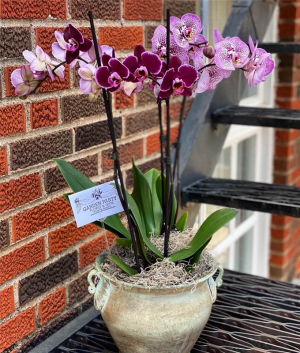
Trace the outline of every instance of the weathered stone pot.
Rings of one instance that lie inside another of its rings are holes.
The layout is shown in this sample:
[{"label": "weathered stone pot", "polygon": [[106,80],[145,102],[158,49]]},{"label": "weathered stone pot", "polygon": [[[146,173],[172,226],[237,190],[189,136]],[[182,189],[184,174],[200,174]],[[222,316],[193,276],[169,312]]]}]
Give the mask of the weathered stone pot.
[{"label": "weathered stone pot", "polygon": [[[212,305],[216,298],[216,287],[222,285],[223,268],[219,265],[216,271],[199,280],[195,284],[172,286],[162,288],[158,287],[150,290],[138,285],[133,286],[122,281],[122,289],[106,274],[101,270],[98,256],[95,265],[95,269],[90,272],[88,277],[89,285],[89,292],[94,295],[95,306],[99,310],[113,338],[121,353],[189,353],[193,347],[207,322],[212,309]],[[98,276],[100,280],[96,287],[93,282],[93,276]],[[219,274],[215,282],[212,277],[219,269]]]}]

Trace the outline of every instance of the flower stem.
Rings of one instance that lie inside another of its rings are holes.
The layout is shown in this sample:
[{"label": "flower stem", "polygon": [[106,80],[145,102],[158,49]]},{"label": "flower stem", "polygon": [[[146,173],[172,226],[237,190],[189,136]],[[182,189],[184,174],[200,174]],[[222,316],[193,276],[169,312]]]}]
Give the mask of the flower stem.
[{"label": "flower stem", "polygon": [[148,76],[149,80],[150,79],[158,85],[160,86],[159,82],[154,78],[152,76]]},{"label": "flower stem", "polygon": [[198,72],[199,72],[204,69],[211,66],[216,66],[216,64],[210,63],[206,65],[199,69]]},{"label": "flower stem", "polygon": [[161,233],[162,234],[166,233],[165,232],[166,223],[165,214],[165,192],[164,171],[165,167],[164,162],[164,134],[162,118],[162,104],[161,99],[158,103],[159,122],[160,130],[160,136],[161,156],[161,179],[162,199],[162,203],[163,221]]},{"label": "flower stem", "polygon": [[200,43],[188,43],[193,46],[200,47],[201,45],[205,45],[205,47],[208,43],[208,41]]},{"label": "flower stem", "polygon": [[[110,94],[104,89],[102,89],[103,96],[108,122],[113,148],[114,162],[119,178],[121,187],[121,193],[119,190],[119,197],[121,201],[124,206],[124,210],[127,218],[129,229],[131,236],[135,258],[137,269],[140,274],[141,271],[140,264],[138,255],[137,244],[133,227],[131,220],[125,188],[120,163],[118,156],[116,137],[114,128],[114,124],[112,111],[108,95]],[[99,52],[98,43],[94,23],[93,16],[93,12],[89,10],[89,16],[96,56],[98,67],[102,66],[101,65],[101,60]],[[117,176],[115,176],[116,180],[115,181],[116,185],[118,183]]]},{"label": "flower stem", "polygon": [[87,64],[89,64],[89,62],[84,59],[80,57],[77,58]]}]

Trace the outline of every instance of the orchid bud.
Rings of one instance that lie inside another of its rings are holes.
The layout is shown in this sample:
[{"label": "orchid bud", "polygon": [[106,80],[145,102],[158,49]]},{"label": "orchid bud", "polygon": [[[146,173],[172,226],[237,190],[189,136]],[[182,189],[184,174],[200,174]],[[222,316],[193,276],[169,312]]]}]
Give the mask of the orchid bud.
[{"label": "orchid bud", "polygon": [[215,51],[213,47],[212,46],[208,46],[204,48],[203,53],[208,59],[213,59],[215,55]]}]

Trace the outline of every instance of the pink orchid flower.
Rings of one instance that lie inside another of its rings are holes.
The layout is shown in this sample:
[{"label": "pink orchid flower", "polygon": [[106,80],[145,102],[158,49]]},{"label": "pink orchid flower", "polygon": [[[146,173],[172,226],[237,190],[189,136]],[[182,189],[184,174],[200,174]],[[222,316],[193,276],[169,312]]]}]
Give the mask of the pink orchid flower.
[{"label": "pink orchid flower", "polygon": [[270,54],[264,50],[257,47],[258,42],[255,47],[251,37],[249,37],[249,44],[252,55],[249,61],[244,68],[245,70],[245,75],[248,80],[248,83],[250,87],[258,85],[266,80],[266,76],[270,74],[274,69],[275,65],[274,61],[270,58]]},{"label": "pink orchid flower", "polygon": [[215,41],[216,41],[215,48],[216,51],[215,56],[215,62],[218,67],[225,70],[234,70],[237,68],[241,68],[246,65],[249,60],[248,56],[250,51],[247,45],[240,38],[236,37],[232,38],[228,37],[224,39],[217,28],[214,33]]},{"label": "pink orchid flower", "polygon": [[64,75],[64,66],[62,66],[58,67],[54,72],[53,70],[59,63],[55,61],[51,60],[50,56],[44,52],[42,48],[40,46],[36,46],[36,55],[32,52],[27,50],[23,51],[23,55],[25,59],[29,62],[30,62],[30,68],[35,76],[39,79],[41,79],[45,77],[45,73],[49,72],[48,73],[51,79],[54,80],[55,78],[55,74],[63,79]]},{"label": "pink orchid flower", "polygon": [[65,29],[63,35],[60,31],[55,31],[55,36],[58,41],[52,44],[52,52],[54,57],[60,60],[65,61],[73,68],[76,64],[76,60],[79,56],[81,52],[87,52],[92,46],[92,41],[82,35],[82,33],[71,24],[69,23]]},{"label": "pink orchid flower", "polygon": [[197,70],[191,65],[182,64],[181,60],[177,57],[173,56],[170,61],[169,69],[167,70],[165,74],[161,80],[160,91],[158,97],[164,99],[170,97],[173,93],[176,94],[186,96],[192,96],[192,87],[197,78],[198,74]]},{"label": "pink orchid flower", "polygon": [[[167,31],[165,27],[163,26],[158,26],[155,31],[152,40],[152,45],[153,53],[158,55],[161,59],[166,60],[167,54],[166,48],[167,46]],[[175,40],[174,35],[170,35],[170,56],[178,56],[183,64],[188,64],[189,60],[186,50],[182,48],[177,44]]]},{"label": "pink orchid flower", "polygon": [[184,48],[188,48],[190,43],[195,41],[196,37],[200,34],[203,29],[200,18],[194,14],[186,14],[180,19],[171,15],[170,22],[170,28],[173,33],[176,42],[180,47]]},{"label": "pink orchid flower", "polygon": [[11,75],[11,80],[12,84],[15,88],[15,94],[19,96],[25,96],[29,94],[33,91],[34,91],[38,84],[39,84],[40,80],[36,79],[36,78],[31,70],[29,65],[23,65],[22,67],[13,71]]}]

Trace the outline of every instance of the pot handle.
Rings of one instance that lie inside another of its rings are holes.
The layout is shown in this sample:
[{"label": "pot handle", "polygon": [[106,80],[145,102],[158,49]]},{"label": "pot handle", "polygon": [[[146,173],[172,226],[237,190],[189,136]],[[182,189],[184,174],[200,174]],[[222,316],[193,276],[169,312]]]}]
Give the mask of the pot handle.
[{"label": "pot handle", "polygon": [[88,281],[89,285],[88,290],[90,294],[95,294],[96,290],[96,287],[94,283],[93,278],[95,275],[96,277],[98,273],[96,269],[94,269],[90,271],[88,275]]},{"label": "pot handle", "polygon": [[222,279],[224,272],[224,270],[222,266],[220,265],[218,265],[217,269],[219,272],[219,273],[215,281],[217,287],[221,287],[223,283],[223,279]]}]

